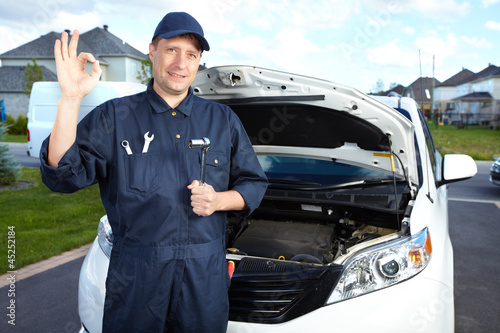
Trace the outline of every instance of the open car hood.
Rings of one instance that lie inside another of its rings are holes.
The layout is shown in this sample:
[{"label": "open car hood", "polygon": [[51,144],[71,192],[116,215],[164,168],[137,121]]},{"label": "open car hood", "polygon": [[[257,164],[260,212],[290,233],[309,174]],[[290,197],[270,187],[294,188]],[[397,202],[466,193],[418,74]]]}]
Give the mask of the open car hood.
[{"label": "open car hood", "polygon": [[414,139],[414,125],[398,111],[355,89],[327,81],[299,75],[249,66],[222,66],[207,69],[199,72],[192,86],[195,94],[204,98],[231,106],[243,123],[257,154],[297,156],[333,160],[339,162],[388,172],[392,172],[391,159],[391,151],[398,156],[394,160],[394,171],[397,176],[404,177],[406,173],[412,183],[418,184]]}]

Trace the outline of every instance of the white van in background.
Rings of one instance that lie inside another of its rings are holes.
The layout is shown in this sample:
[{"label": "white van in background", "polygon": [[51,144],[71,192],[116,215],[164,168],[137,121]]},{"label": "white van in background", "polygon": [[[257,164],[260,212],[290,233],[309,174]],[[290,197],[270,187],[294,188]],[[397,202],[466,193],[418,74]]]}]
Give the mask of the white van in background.
[{"label": "white van in background", "polygon": [[[36,82],[33,86],[29,103],[28,118],[28,155],[34,157],[38,158],[42,142],[45,140],[52,130],[57,111],[58,103],[61,93],[58,82]],[[79,121],[93,109],[97,106],[108,100],[119,97],[135,94],[146,90],[147,86],[139,83],[125,82],[99,82],[97,85],[83,100],[80,107],[78,121]]]}]

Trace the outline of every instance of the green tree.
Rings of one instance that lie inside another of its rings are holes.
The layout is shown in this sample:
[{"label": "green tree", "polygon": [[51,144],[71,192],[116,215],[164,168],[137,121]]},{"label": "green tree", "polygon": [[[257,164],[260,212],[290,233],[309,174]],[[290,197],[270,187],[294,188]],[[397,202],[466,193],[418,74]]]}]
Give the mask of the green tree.
[{"label": "green tree", "polygon": [[394,82],[389,85],[389,90],[396,88],[399,84],[396,82]]},{"label": "green tree", "polygon": [[9,152],[9,148],[6,144],[2,142],[4,135],[7,131],[7,127],[4,123],[0,123],[0,185],[15,185],[18,179],[21,175],[21,167],[17,163],[13,155]]},{"label": "green tree", "polygon": [[385,86],[382,79],[380,78],[379,78],[376,83],[372,87],[372,93],[377,95],[382,94],[385,90]]},{"label": "green tree", "polygon": [[44,79],[42,69],[37,63],[35,59],[33,57],[32,62],[33,60],[33,64],[32,66],[29,62],[28,64],[25,71],[25,75],[23,81],[23,85],[24,93],[29,96],[30,96],[32,88],[34,82],[43,81]]},{"label": "green tree", "polygon": [[142,61],[141,64],[141,68],[139,72],[139,74],[136,78],[142,81],[140,82],[146,85],[153,76],[152,74],[153,72],[152,67],[152,63],[149,57],[148,58]]}]

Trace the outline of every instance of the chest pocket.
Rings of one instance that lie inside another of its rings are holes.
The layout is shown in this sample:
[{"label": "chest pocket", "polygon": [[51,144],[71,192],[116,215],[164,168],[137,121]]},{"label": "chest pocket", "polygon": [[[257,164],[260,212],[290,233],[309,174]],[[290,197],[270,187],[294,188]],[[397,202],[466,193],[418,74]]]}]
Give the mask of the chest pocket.
[{"label": "chest pocket", "polygon": [[146,196],[156,191],[160,188],[162,183],[161,174],[161,168],[160,153],[147,153],[143,154],[139,153],[139,154],[128,155],[124,156],[125,160],[126,181],[127,191],[129,191],[144,196]]},{"label": "chest pocket", "polygon": [[206,160],[206,168],[205,172],[206,182],[214,187],[215,190],[218,191],[226,190],[228,186],[229,182],[229,174],[230,172],[229,167],[230,165],[229,160],[229,155],[225,153],[214,151],[208,150]]}]

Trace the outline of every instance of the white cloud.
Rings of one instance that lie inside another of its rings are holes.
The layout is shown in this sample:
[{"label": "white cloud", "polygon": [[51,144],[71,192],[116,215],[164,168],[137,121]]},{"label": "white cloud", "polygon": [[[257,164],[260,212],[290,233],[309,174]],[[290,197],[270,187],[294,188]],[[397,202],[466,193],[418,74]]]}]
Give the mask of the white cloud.
[{"label": "white cloud", "polygon": [[470,52],[471,53],[461,53],[456,55],[456,58],[459,59],[466,61],[470,60],[474,60],[474,63],[476,63],[475,59],[476,60],[477,60],[481,58],[479,54]]},{"label": "white cloud", "polygon": [[432,62],[432,56],[436,55],[436,65],[442,65],[443,61],[451,57],[453,57],[459,52],[460,48],[459,41],[454,34],[450,33],[445,36],[445,38],[440,37],[436,36],[424,37],[420,37],[415,40],[414,45],[419,51],[421,49],[422,63],[428,63]]},{"label": "white cloud", "polygon": [[[361,10],[361,5],[356,1],[352,3],[347,3],[342,0],[320,0],[307,2],[300,0],[264,1],[219,0],[214,3],[221,3],[226,4],[217,13],[219,20],[218,24],[236,22],[234,26],[241,26],[246,25],[251,28],[259,30],[270,31],[278,31],[284,29],[296,29],[312,31],[319,30],[323,31],[342,28],[347,20],[351,18]],[[235,31],[226,30],[226,34],[233,34]]]},{"label": "white cloud", "polygon": [[464,36],[460,38],[467,44],[474,48],[487,49],[491,48],[495,45],[493,43],[485,39],[484,37],[480,39],[477,37],[473,37],[471,38]]},{"label": "white cloud", "polygon": [[47,26],[48,30],[60,32],[64,31],[66,29],[72,30],[77,29],[83,32],[90,30],[98,26],[102,27],[103,19],[97,14],[89,12],[79,15],[74,14],[61,11],[55,16],[55,20],[50,22]]},{"label": "white cloud", "polygon": [[366,58],[368,62],[376,66],[385,66],[406,67],[410,67],[414,66],[417,55],[414,50],[403,45],[399,39],[395,39],[382,45],[378,47],[367,49]]},{"label": "white cloud", "polygon": [[288,30],[283,30],[276,34],[273,41],[271,41],[272,45],[268,45],[275,66],[282,69],[291,70],[295,69],[301,71],[307,68],[310,62],[309,57],[315,54],[321,54],[326,52],[306,38],[304,34],[300,31],[286,29]]},{"label": "white cloud", "polygon": [[28,42],[33,39],[25,36],[17,35],[11,28],[4,26],[0,26],[0,54],[4,53],[19,46]]},{"label": "white cloud", "polygon": [[404,3],[403,8],[408,12],[417,11],[420,15],[434,19],[442,21],[455,21],[466,16],[471,10],[471,5],[467,2],[458,3],[456,0],[442,0],[438,1],[432,0],[412,0]]},{"label": "white cloud", "polygon": [[265,56],[260,52],[267,52],[266,47],[263,40],[259,36],[253,35],[247,35],[241,38],[227,39],[223,41],[221,47],[217,48],[221,50],[220,56],[226,54],[229,62],[234,58],[239,59],[253,59]]},{"label": "white cloud", "polygon": [[239,63],[263,66],[271,66],[278,69],[298,72],[308,67],[309,61],[309,57],[318,54],[323,54],[327,52],[316,45],[303,34],[300,30],[285,29],[276,33],[273,37],[264,39],[256,35],[247,35],[243,37],[224,40],[218,49],[223,50],[217,53],[218,57],[226,59],[219,59],[219,61],[225,61],[225,63],[234,63],[234,59],[238,59]]},{"label": "white cloud", "polygon": [[492,30],[496,30],[500,31],[500,22],[488,21],[485,23],[485,27]]},{"label": "white cloud", "polygon": [[411,27],[407,26],[409,27],[405,27],[401,30],[406,34],[409,35],[413,35],[415,31],[415,28]]},{"label": "white cloud", "polygon": [[437,25],[437,30],[442,31],[449,31],[450,29],[450,27],[449,26],[439,25],[438,27]]},{"label": "white cloud", "polygon": [[490,6],[493,5],[497,4],[500,0],[482,0],[482,3],[485,8]]},{"label": "white cloud", "polygon": [[368,62],[376,66],[387,66],[405,68],[418,68],[420,60],[424,66],[432,63],[432,57],[435,56],[437,65],[441,65],[445,59],[455,56],[460,48],[458,38],[453,34],[449,34],[444,38],[435,35],[424,37],[419,37],[411,44],[406,44],[399,39],[395,39],[375,48],[367,49],[366,58]]}]

